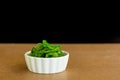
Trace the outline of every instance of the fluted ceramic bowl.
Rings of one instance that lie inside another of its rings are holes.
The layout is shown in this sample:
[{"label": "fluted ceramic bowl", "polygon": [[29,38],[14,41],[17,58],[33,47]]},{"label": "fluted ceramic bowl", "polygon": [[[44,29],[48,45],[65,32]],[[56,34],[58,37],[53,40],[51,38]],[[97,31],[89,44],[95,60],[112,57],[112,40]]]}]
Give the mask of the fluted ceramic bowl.
[{"label": "fluted ceramic bowl", "polygon": [[65,71],[66,69],[69,57],[69,53],[65,51],[63,51],[66,55],[61,57],[51,58],[43,58],[33,57],[29,55],[30,53],[30,51],[29,51],[24,54],[25,58],[25,61],[27,66],[29,70],[30,71],[35,73],[48,74],[57,73]]}]

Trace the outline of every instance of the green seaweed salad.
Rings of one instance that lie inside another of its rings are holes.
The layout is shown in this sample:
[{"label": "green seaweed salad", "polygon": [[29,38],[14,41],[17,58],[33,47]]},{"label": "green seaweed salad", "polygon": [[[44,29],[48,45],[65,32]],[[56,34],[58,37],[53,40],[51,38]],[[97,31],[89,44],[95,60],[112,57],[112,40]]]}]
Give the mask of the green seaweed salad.
[{"label": "green seaweed salad", "polygon": [[48,43],[46,40],[42,40],[42,43],[37,43],[32,49],[30,54],[28,55],[35,57],[39,57],[48,58],[59,57],[67,55],[62,51],[60,44],[59,46]]}]

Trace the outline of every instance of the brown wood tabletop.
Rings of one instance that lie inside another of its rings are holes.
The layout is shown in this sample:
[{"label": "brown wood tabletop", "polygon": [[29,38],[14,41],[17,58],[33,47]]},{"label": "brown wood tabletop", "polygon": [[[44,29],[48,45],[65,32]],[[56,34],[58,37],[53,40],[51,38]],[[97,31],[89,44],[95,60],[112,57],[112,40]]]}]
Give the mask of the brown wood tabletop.
[{"label": "brown wood tabletop", "polygon": [[57,45],[61,45],[63,49],[69,52],[70,54],[68,65],[65,71],[60,73],[54,74],[39,74],[31,72],[27,69],[26,64],[24,58],[24,53],[27,51],[32,49],[32,47],[36,44],[18,44],[14,43],[6,44],[1,43],[0,46],[0,80],[120,80],[120,44],[81,44],[55,44]]}]

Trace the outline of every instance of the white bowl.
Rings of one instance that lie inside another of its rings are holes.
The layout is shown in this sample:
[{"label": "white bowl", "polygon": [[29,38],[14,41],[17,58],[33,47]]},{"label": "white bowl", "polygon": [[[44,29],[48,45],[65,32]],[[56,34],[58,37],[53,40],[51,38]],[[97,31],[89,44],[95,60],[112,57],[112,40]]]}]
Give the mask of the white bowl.
[{"label": "white bowl", "polygon": [[28,54],[30,54],[30,51],[29,51],[24,54],[26,63],[29,70],[35,73],[49,74],[53,73],[57,73],[65,71],[65,69],[66,69],[69,57],[69,53],[65,51],[62,51],[66,53],[66,55],[61,57],[51,58],[41,58],[29,56]]}]

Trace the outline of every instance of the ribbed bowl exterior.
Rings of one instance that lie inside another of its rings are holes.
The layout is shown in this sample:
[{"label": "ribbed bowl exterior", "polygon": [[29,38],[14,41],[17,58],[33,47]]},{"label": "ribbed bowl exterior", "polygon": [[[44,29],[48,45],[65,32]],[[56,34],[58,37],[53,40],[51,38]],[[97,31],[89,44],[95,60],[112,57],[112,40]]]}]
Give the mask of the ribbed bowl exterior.
[{"label": "ribbed bowl exterior", "polygon": [[31,52],[29,51],[27,52],[26,52],[24,56],[25,56],[25,61],[27,66],[29,70],[35,73],[47,74],[56,73],[62,72],[66,70],[64,69],[66,69],[69,57],[69,53],[65,51],[62,51],[66,53],[66,55],[61,57],[53,58],[42,58],[34,57],[27,55]]}]

